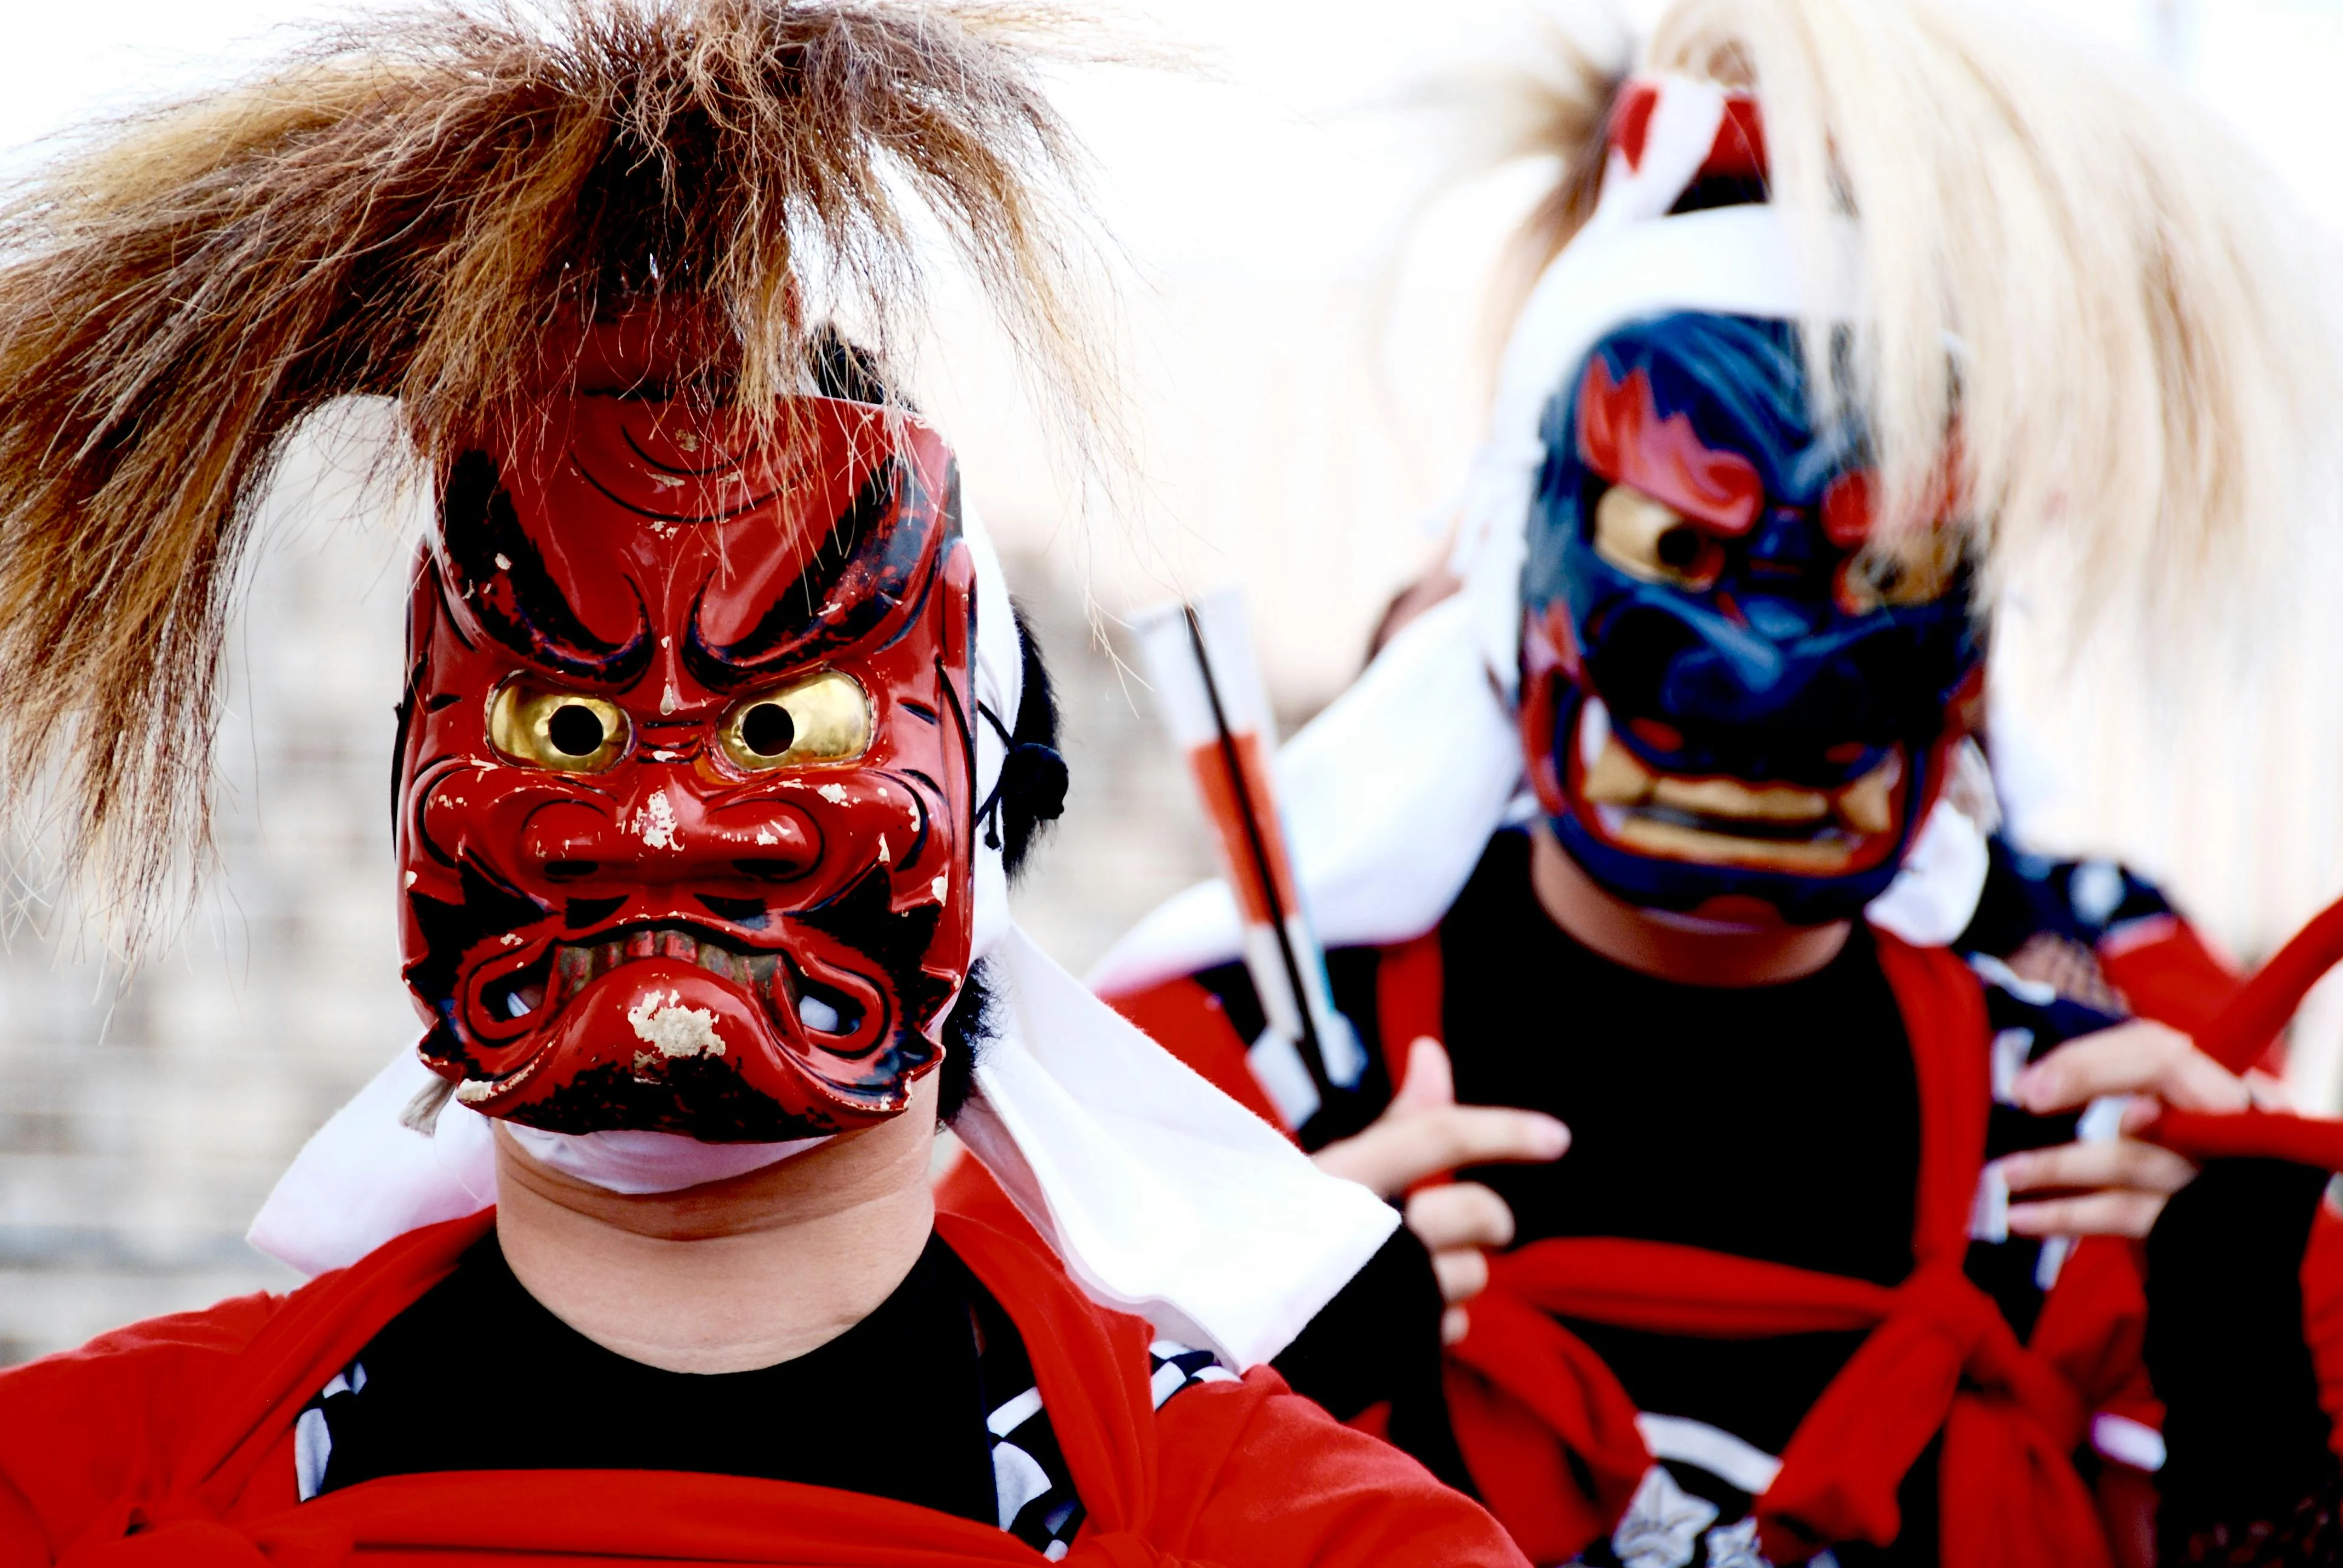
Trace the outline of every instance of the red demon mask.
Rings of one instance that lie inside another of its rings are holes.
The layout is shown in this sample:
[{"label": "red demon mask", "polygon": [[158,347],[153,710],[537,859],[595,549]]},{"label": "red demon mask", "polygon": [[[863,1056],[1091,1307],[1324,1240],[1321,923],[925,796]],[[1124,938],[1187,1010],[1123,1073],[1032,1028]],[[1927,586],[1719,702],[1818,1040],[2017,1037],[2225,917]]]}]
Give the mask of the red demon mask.
[{"label": "red demon mask", "polygon": [[474,1110],[551,1131],[659,1130],[715,1141],[789,1140],[866,1124],[904,1109],[912,1082],[940,1061],[939,1028],[970,967],[972,563],[960,538],[956,471],[948,447],[917,423],[866,404],[792,400],[770,426],[684,403],[583,395],[554,403],[452,462],[440,496],[438,548],[427,553],[413,597],[397,795],[406,980],[431,1025],[421,1053]]}]

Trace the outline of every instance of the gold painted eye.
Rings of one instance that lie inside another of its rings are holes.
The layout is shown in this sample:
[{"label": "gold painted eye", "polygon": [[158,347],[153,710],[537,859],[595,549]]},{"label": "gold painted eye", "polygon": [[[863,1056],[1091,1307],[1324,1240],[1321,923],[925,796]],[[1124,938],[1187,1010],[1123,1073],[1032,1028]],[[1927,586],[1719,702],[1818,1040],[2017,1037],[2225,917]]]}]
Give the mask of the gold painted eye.
[{"label": "gold painted eye", "polygon": [[503,684],[490,699],[488,723],[489,743],[500,755],[516,763],[567,772],[588,772],[605,769],[625,754],[632,734],[624,710],[604,698],[538,686],[523,678]]},{"label": "gold painted eye", "polygon": [[1601,495],[1594,508],[1594,547],[1600,557],[1633,577],[1680,588],[1704,589],[1714,585],[1722,570],[1725,548],[1715,538],[1664,504],[1624,485],[1614,485]]},{"label": "gold painted eye", "polygon": [[751,696],[736,705],[724,719],[719,735],[723,749],[736,765],[752,770],[849,760],[862,754],[872,739],[873,719],[870,699],[860,684],[850,676],[831,669],[788,687]]},{"label": "gold painted eye", "polygon": [[1845,560],[1837,569],[1835,596],[1840,608],[1850,614],[1865,614],[1884,608],[1910,607],[1935,601],[1949,588],[1961,561],[1961,543],[1956,531],[1949,528],[1937,528],[1907,540],[1895,549],[1866,549]]}]

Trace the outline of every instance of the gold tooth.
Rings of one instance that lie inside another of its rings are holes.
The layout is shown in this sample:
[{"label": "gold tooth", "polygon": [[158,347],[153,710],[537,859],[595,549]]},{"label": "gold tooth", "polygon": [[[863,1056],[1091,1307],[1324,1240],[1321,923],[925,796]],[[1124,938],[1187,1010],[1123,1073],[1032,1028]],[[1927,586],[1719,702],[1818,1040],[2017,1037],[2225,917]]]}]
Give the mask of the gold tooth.
[{"label": "gold tooth", "polygon": [[1640,804],[1651,795],[1655,777],[1614,738],[1610,738],[1593,767],[1586,770],[1582,785],[1583,797],[1591,803],[1629,806]]},{"label": "gold tooth", "polygon": [[1843,870],[1853,858],[1854,846],[1843,841],[1798,842],[1755,839],[1702,830],[1679,824],[1631,816],[1612,829],[1621,842],[1640,851],[1669,859],[1740,866],[1758,869],[1780,869],[1812,875],[1829,874]]},{"label": "gold tooth", "polygon": [[1755,786],[1723,778],[1691,779],[1661,775],[1654,782],[1652,797],[1655,803],[1712,818],[1791,823],[1823,821],[1829,814],[1829,799],[1819,791],[1782,785]]},{"label": "gold tooth", "polygon": [[1838,792],[1833,803],[1839,819],[1851,829],[1865,834],[1886,833],[1892,826],[1891,794],[1901,770],[1897,758],[1892,753],[1875,768]]}]

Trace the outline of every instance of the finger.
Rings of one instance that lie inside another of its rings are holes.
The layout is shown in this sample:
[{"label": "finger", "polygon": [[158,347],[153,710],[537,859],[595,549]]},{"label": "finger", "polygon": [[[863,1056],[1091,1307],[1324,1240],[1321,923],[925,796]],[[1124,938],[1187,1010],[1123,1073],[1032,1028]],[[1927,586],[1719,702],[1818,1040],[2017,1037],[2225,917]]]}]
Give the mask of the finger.
[{"label": "finger", "polygon": [[2121,1191],[2097,1192],[2077,1197],[2034,1201],[2010,1205],[2007,1224],[2012,1234],[2039,1237],[2110,1235],[2139,1239],[2147,1235],[2167,1199],[2163,1194]]},{"label": "finger", "polygon": [[1412,1041],[1401,1086],[1391,1101],[1391,1111],[1413,1110],[1453,1105],[1453,1066],[1442,1042],[1431,1037],[1422,1035]]},{"label": "finger", "polygon": [[1470,1332],[1470,1318],[1464,1308],[1450,1307],[1443,1312],[1441,1324],[1441,1333],[1443,1345],[1454,1345],[1465,1338]]},{"label": "finger", "polygon": [[1476,1249],[1460,1249],[1433,1253],[1432,1262],[1444,1302],[1453,1306],[1470,1300],[1485,1289],[1490,1275],[1486,1256]]},{"label": "finger", "polygon": [[1326,1147],[1314,1157],[1322,1170],[1360,1182],[1384,1196],[1393,1196],[1427,1178],[1466,1165],[1503,1162],[1541,1162],[1557,1158],[1568,1148],[1569,1133],[1562,1122],[1541,1113],[1498,1108],[1448,1106],[1386,1115],[1361,1133]]},{"label": "finger", "polygon": [[1406,1226],[1434,1253],[1456,1248],[1503,1248],[1513,1240],[1514,1220],[1509,1207],[1493,1191],[1480,1183],[1461,1182],[1424,1188],[1409,1197],[1405,1209]]},{"label": "finger", "polygon": [[[2100,1097],[2161,1091],[2167,1076],[2179,1073],[2187,1058],[2202,1056],[2186,1034],[2147,1020],[2137,1020],[2067,1041],[2020,1074],[2014,1088],[2018,1104],[2036,1115],[2077,1109]],[[2217,1074],[2223,1070],[2208,1058],[2203,1061]],[[2202,1088],[2201,1075],[2192,1073],[2189,1080]]]},{"label": "finger", "polygon": [[2056,1188],[2089,1189],[2128,1188],[2167,1195],[2177,1191],[2194,1178],[2197,1170],[2191,1161],[2166,1148],[2129,1139],[2070,1144],[2008,1155],[1997,1163],[2012,1193]]},{"label": "finger", "polygon": [[2258,1068],[2251,1068],[2241,1076],[2251,1102],[2256,1108],[2285,1113],[2299,1113],[2302,1108],[2297,1104],[2292,1088],[2284,1079],[2271,1075]]},{"label": "finger", "polygon": [[2037,1114],[2077,1109],[2101,1096],[2148,1092],[2182,1053],[2193,1048],[2185,1035],[2154,1022],[2137,1021],[2094,1032],[2066,1042],[2020,1073],[2013,1090],[2019,1105]]},{"label": "finger", "polygon": [[2190,1048],[2175,1061],[2156,1087],[2156,1092],[2170,1105],[2182,1110],[2213,1113],[2227,1113],[2247,1109],[2254,1103],[2255,1096],[2247,1081],[2195,1047],[2192,1040]]}]

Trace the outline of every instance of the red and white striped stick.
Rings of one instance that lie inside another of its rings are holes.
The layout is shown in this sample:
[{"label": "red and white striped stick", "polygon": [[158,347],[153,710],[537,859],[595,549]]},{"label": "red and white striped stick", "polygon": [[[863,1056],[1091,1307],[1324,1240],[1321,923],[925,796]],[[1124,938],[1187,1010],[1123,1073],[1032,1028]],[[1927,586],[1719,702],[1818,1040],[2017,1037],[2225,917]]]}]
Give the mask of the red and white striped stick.
[{"label": "red and white striped stick", "polygon": [[1308,920],[1274,793],[1270,767],[1275,732],[1240,594],[1230,590],[1149,611],[1134,620],[1144,665],[1172,740],[1186,758],[1243,925],[1243,956],[1268,1024],[1249,1052],[1254,1072],[1290,1125],[1307,1121],[1332,1090],[1355,1087],[1366,1061],[1354,1033],[1332,1004],[1321,949]]}]

